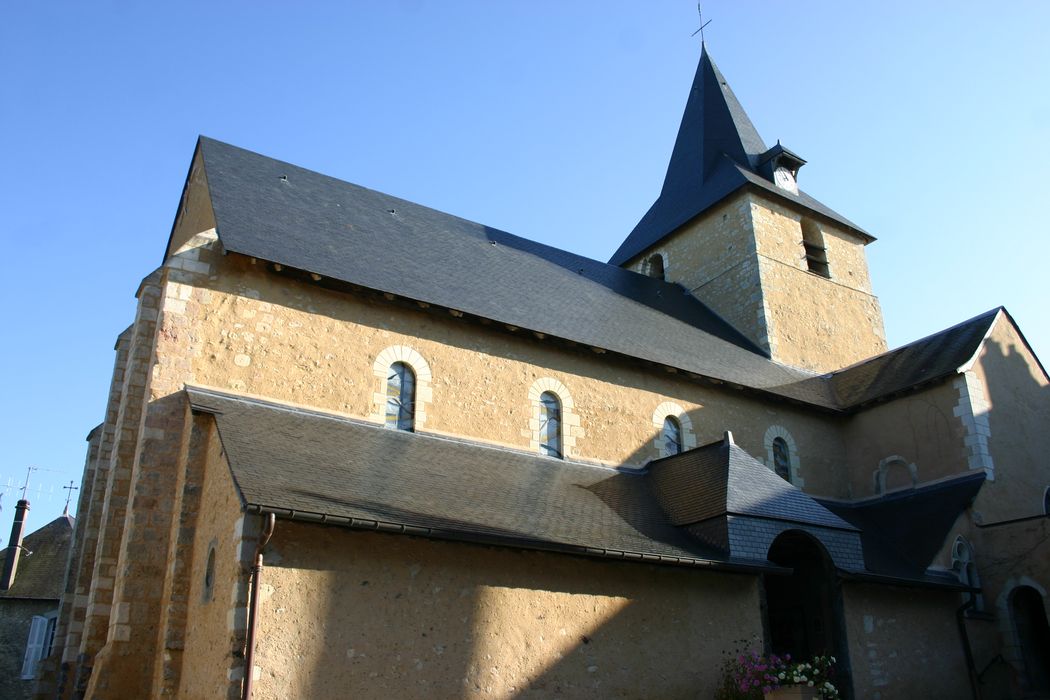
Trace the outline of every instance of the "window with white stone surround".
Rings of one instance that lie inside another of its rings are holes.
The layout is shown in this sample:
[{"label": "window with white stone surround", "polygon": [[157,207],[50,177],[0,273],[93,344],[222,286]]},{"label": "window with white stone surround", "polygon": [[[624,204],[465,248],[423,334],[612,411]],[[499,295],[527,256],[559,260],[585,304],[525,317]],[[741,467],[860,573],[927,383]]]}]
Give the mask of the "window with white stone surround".
[{"label": "window with white stone surround", "polygon": [[561,458],[569,458],[575,451],[576,439],[585,435],[579,417],[575,412],[575,404],[567,388],[558,380],[551,378],[543,378],[534,382],[528,393],[532,411],[528,430],[523,432],[530,438],[530,448],[545,455]]},{"label": "window with white stone surround", "polygon": [[[652,423],[657,432],[652,444],[660,458],[696,447],[696,439],[691,421],[685,410],[678,404],[667,401],[658,405],[652,415]],[[678,427],[678,449],[673,451],[669,446],[668,438],[673,436],[669,434],[669,428],[672,433],[674,427]]]},{"label": "window with white stone surround", "polygon": [[800,474],[798,450],[794,439],[785,427],[774,425],[768,428],[764,437],[764,443],[767,455],[766,466],[794,485],[800,488],[804,485],[804,480]]},{"label": "window with white stone surround", "polygon": [[379,353],[373,365],[373,373],[377,381],[373,401],[373,420],[393,429],[412,431],[417,430],[425,424],[427,416],[427,406],[432,402],[432,372],[426,360],[413,348],[401,345],[388,347]]}]

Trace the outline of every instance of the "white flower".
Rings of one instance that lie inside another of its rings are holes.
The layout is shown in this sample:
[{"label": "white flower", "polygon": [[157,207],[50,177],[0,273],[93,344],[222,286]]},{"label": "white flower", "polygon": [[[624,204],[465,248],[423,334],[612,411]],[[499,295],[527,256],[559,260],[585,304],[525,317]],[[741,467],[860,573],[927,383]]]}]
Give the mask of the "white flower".
[{"label": "white flower", "polygon": [[783,680],[786,678],[786,674],[784,672],[780,672],[778,678],[779,676],[779,679]]},{"label": "white flower", "polygon": [[809,681],[807,685],[811,687],[815,685],[814,684],[813,681]]}]

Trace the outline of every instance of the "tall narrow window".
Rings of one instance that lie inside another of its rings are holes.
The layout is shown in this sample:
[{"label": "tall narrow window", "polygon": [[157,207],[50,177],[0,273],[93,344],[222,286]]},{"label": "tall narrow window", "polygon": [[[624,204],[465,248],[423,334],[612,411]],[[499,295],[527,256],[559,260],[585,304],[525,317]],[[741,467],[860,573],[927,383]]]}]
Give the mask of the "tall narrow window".
[{"label": "tall narrow window", "polygon": [[407,431],[412,431],[414,427],[415,375],[408,365],[402,362],[395,362],[390,366],[387,382],[387,400],[385,426],[391,429]]},{"label": "tall narrow window", "polygon": [[653,254],[648,261],[648,276],[662,280],[665,280],[665,265],[663,256],[660,254]]},{"label": "tall narrow window", "polygon": [[680,423],[673,416],[668,416],[664,419],[662,435],[662,452],[663,456],[669,456],[679,454],[682,450],[682,432]]},{"label": "tall narrow window", "polygon": [[791,471],[789,451],[786,441],[781,437],[777,437],[773,439],[772,445],[774,468],[775,473],[790,483],[791,481]]},{"label": "tall narrow window", "polygon": [[824,237],[818,225],[809,219],[802,219],[801,226],[803,237],[803,244],[805,251],[805,257],[809,271],[830,278],[830,271]]},{"label": "tall narrow window", "polygon": [[551,392],[543,392],[540,397],[540,424],[539,428],[540,442],[540,450],[542,454],[559,458],[563,456],[562,450],[561,427],[561,404],[556,395]]},{"label": "tall narrow window", "polygon": [[1050,487],[1049,487],[1044,491],[1043,506],[1044,514],[1050,517]]},{"label": "tall narrow window", "polygon": [[979,590],[977,592],[971,592],[967,595],[973,603],[973,611],[984,612],[984,597],[979,591],[981,586],[978,574],[972,545],[960,536],[955,541],[952,551],[952,566],[961,583]]}]

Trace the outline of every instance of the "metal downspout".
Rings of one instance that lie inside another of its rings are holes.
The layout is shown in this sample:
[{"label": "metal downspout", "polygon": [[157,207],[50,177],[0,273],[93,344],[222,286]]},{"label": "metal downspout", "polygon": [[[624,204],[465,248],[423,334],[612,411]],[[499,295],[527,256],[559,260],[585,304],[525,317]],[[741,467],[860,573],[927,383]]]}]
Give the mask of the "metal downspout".
[{"label": "metal downspout", "polygon": [[273,513],[269,513],[266,517],[262,535],[256,548],[251,571],[250,597],[248,603],[247,616],[247,633],[245,659],[245,677],[242,696],[244,700],[250,700],[253,688],[254,672],[255,635],[259,586],[263,567],[263,558],[262,551],[272,536],[275,526],[275,517]]},{"label": "metal downspout", "polygon": [[980,682],[977,670],[975,664],[964,617],[965,611],[975,606],[975,600],[972,598],[956,610],[956,617],[964,652],[968,675],[974,700],[981,700],[980,686]]}]

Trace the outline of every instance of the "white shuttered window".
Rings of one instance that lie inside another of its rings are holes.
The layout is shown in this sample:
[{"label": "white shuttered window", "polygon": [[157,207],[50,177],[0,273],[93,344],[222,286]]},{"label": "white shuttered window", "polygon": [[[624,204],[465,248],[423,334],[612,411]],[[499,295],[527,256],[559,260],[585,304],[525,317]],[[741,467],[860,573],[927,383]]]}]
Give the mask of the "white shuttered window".
[{"label": "white shuttered window", "polygon": [[33,616],[22,668],[21,679],[31,679],[35,678],[37,665],[43,656],[45,643],[48,631],[49,618],[42,616]]}]

